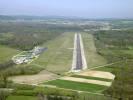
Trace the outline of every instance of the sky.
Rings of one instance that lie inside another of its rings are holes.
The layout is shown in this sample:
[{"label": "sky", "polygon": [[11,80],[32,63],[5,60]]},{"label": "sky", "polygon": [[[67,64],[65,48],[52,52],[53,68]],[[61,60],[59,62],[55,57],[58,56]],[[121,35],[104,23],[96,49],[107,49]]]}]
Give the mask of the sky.
[{"label": "sky", "polygon": [[133,0],[0,0],[0,15],[24,15],[43,16],[59,16],[74,17],[93,18],[133,18]]}]

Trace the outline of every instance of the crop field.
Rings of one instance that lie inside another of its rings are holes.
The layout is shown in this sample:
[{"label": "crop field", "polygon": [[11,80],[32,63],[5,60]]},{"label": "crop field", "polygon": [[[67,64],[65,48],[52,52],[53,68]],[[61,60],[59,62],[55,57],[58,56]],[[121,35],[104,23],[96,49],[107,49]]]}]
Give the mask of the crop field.
[{"label": "crop field", "polygon": [[20,52],[20,51],[6,46],[0,45],[0,63],[7,62],[5,61],[11,60],[12,57],[16,54]]},{"label": "crop field", "polygon": [[111,82],[113,80],[109,79],[102,78],[89,76],[76,75],[72,75],[72,77],[80,78],[87,79],[99,80],[104,81]]},{"label": "crop field", "polygon": [[60,79],[49,81],[42,84],[46,85],[50,85],[55,86],[59,88],[72,89],[72,90],[83,91],[100,93],[101,92],[108,88],[108,85],[109,87],[112,83],[114,77],[113,74],[109,73],[110,72],[96,71],[84,71],[86,72],[81,72],[74,74],[70,76],[67,76],[59,78]]},{"label": "crop field", "polygon": [[51,85],[56,86],[60,88],[64,88],[69,89],[81,91],[96,92],[100,93],[101,92],[107,88],[108,87],[100,85],[85,83],[71,81],[65,80],[56,79],[58,80],[55,80],[44,83],[46,85]]},{"label": "crop field", "polygon": [[54,80],[42,83],[45,85],[50,85],[55,86],[59,88],[70,89],[74,90],[81,91],[91,92],[100,93],[105,90],[111,85],[113,80],[114,80],[114,75],[109,72],[100,71],[88,70],[89,71],[85,71],[77,73],[67,76],[62,77],[57,79],[58,80]]},{"label": "crop field", "polygon": [[77,75],[86,76],[96,77],[100,78],[111,79],[113,80],[115,76],[111,73],[109,72],[102,71],[88,70],[89,71],[85,71],[77,74]]}]

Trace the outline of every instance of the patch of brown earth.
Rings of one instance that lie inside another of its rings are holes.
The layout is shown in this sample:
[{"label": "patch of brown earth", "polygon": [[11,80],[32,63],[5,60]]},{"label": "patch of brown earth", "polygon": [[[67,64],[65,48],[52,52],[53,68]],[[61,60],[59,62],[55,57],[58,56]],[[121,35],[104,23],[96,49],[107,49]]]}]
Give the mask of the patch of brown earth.
[{"label": "patch of brown earth", "polygon": [[115,74],[114,76],[113,74],[109,72],[100,71],[96,71],[88,70],[90,71],[86,71],[84,72],[78,73],[78,75],[87,76],[97,77],[101,78],[110,79],[114,79],[115,78]]},{"label": "patch of brown earth", "polygon": [[52,73],[45,70],[43,71],[42,71],[39,73],[35,75],[25,75],[17,76],[9,77],[9,80],[13,80],[11,81],[18,83],[31,84],[38,84],[42,82],[45,82],[46,81],[55,79],[59,77],[58,75]]}]

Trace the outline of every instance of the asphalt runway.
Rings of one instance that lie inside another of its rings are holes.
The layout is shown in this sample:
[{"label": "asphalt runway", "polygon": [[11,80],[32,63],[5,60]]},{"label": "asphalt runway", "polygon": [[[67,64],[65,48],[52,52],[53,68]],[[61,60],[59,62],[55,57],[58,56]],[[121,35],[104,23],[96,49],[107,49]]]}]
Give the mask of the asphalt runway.
[{"label": "asphalt runway", "polygon": [[81,70],[82,68],[82,60],[81,49],[80,38],[78,33],[77,36],[77,42],[76,40],[77,44],[76,42],[77,48],[76,49],[77,53],[76,56],[77,54],[76,59],[76,66],[75,70]]}]

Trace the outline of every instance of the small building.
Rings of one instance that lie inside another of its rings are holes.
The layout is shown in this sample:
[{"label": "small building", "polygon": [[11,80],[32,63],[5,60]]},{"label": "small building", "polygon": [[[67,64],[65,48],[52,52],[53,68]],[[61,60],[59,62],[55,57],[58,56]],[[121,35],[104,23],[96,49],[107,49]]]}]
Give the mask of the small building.
[{"label": "small building", "polygon": [[20,64],[24,63],[24,62],[26,58],[27,57],[21,57],[13,60],[15,62],[13,63]]}]

